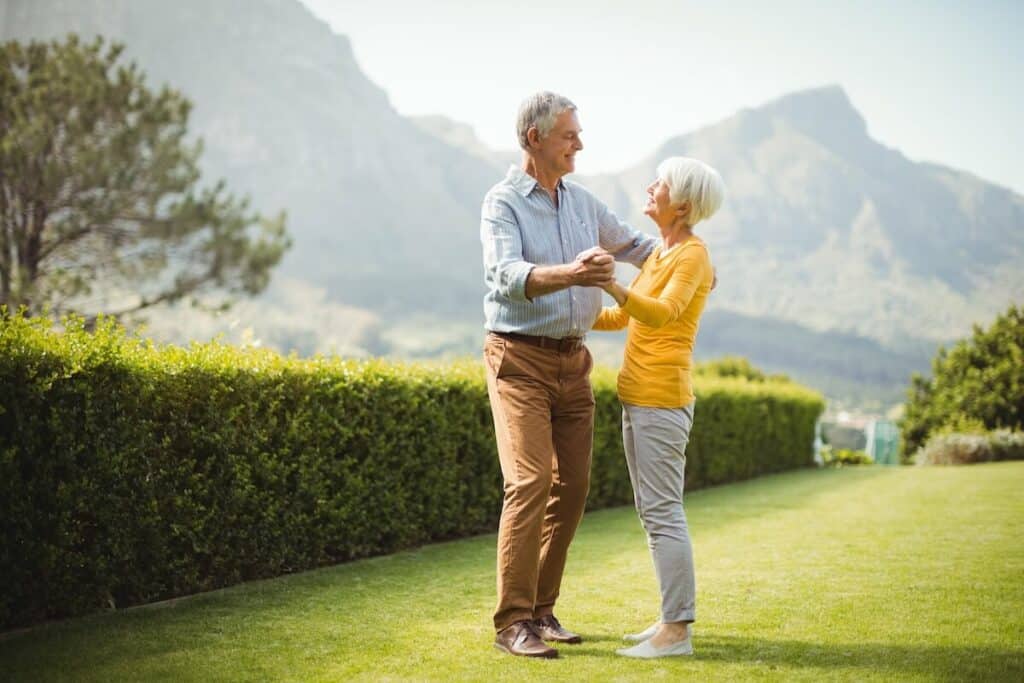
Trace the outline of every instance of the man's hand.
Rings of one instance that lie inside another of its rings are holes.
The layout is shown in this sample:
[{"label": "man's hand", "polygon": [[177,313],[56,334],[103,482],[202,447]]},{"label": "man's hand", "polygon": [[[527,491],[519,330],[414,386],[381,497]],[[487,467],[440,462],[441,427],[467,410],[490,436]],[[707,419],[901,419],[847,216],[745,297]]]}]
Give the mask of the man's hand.
[{"label": "man's hand", "polygon": [[614,280],[614,257],[606,251],[600,247],[593,247],[578,254],[572,265],[574,284],[578,286],[587,286],[608,287]]},{"label": "man's hand", "polygon": [[538,297],[573,286],[590,286],[606,288],[614,284],[614,257],[600,247],[594,247],[579,254],[573,262],[560,265],[534,267],[528,275],[525,285],[525,296],[531,301]]},{"label": "man's hand", "polygon": [[610,257],[610,254],[600,246],[595,246],[578,253],[575,260],[581,262],[586,262],[598,256],[606,255]]}]

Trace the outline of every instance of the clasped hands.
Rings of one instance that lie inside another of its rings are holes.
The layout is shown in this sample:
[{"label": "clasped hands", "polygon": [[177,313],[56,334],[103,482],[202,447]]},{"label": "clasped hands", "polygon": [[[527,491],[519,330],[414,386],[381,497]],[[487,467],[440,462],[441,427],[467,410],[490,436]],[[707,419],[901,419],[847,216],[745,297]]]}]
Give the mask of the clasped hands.
[{"label": "clasped hands", "polygon": [[[608,252],[599,246],[595,246],[579,253],[574,261],[576,284],[580,286],[594,286],[599,287],[614,297],[618,303],[622,304],[627,295],[626,290],[617,284],[614,276],[615,266],[614,257]],[[712,268],[712,282],[710,287],[712,291],[716,288],[718,280],[716,269]]]},{"label": "clasped hands", "polygon": [[576,285],[581,286],[588,286],[599,287],[610,293],[611,288],[616,284],[615,277],[615,261],[613,256],[601,247],[595,246],[579,253],[576,257],[574,263]]}]

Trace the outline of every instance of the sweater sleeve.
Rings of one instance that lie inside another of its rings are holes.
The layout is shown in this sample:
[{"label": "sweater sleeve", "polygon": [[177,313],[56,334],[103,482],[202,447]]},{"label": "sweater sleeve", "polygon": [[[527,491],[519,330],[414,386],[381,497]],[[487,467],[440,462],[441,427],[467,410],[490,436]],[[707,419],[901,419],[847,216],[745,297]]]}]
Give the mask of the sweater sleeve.
[{"label": "sweater sleeve", "polygon": [[678,319],[686,309],[706,275],[707,261],[706,253],[702,246],[695,246],[691,248],[685,248],[673,270],[668,283],[658,297],[646,296],[631,290],[622,309],[630,316],[651,327],[658,328]]},{"label": "sweater sleeve", "polygon": [[623,329],[628,324],[628,314],[621,308],[617,306],[615,307],[606,307],[602,309],[593,327],[594,330],[605,331],[611,331]]}]

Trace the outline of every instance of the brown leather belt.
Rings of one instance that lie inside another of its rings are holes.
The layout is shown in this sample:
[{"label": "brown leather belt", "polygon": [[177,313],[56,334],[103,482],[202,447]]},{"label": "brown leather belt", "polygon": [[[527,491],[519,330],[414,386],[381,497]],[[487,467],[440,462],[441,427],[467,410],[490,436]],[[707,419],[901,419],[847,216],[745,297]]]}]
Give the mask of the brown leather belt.
[{"label": "brown leather belt", "polygon": [[490,332],[493,334],[504,339],[524,343],[545,349],[561,351],[574,351],[583,347],[583,337],[568,337],[559,339],[541,336],[534,336],[508,332]]}]

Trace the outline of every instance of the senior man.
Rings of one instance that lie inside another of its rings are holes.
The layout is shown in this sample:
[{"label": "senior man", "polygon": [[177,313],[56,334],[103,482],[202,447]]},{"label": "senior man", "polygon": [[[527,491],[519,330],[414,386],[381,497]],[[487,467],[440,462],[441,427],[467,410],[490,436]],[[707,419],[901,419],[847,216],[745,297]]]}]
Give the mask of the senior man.
[{"label": "senior man", "polygon": [[497,547],[496,647],[509,654],[538,657],[557,657],[557,651],[543,642],[580,643],[582,637],[563,628],[553,613],[570,544],[582,516],[589,486],[595,404],[589,378],[593,360],[582,341],[601,309],[601,287],[614,279],[614,258],[641,266],[656,244],[655,239],[629,227],[582,186],[562,179],[575,168],[575,156],[583,147],[575,105],[563,96],[543,91],[522,102],[516,126],[524,161],[489,191],[483,202],[481,228],[487,293],[484,300],[487,333],[484,348],[487,382],[504,485],[504,496]]}]

